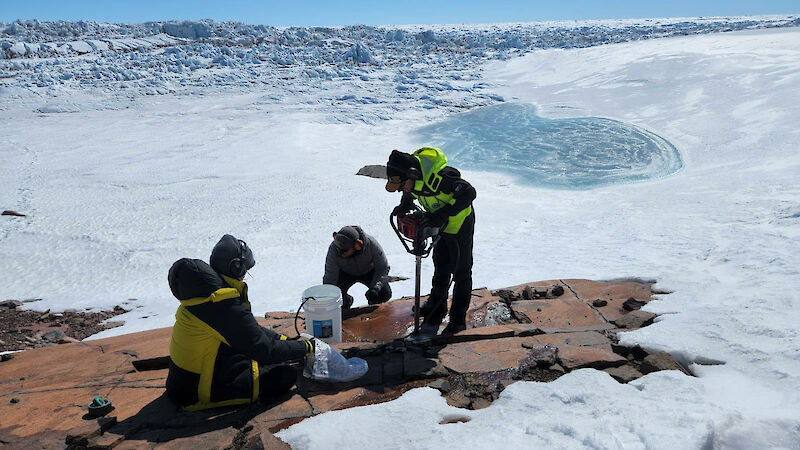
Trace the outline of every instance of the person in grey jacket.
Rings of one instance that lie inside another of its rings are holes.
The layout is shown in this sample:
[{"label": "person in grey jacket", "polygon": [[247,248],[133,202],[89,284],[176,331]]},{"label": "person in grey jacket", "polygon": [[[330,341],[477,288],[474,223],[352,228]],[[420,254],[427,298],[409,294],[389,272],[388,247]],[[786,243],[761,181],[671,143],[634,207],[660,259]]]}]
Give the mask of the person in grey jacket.
[{"label": "person in grey jacket", "polygon": [[389,265],[383,250],[375,238],[367,234],[358,226],[346,226],[337,232],[333,233],[333,241],[330,245],[326,257],[323,284],[337,285],[342,291],[344,308],[350,308],[355,300],[347,292],[351,286],[357,282],[364,284],[368,289],[364,295],[370,305],[388,301],[392,294],[388,279]]}]

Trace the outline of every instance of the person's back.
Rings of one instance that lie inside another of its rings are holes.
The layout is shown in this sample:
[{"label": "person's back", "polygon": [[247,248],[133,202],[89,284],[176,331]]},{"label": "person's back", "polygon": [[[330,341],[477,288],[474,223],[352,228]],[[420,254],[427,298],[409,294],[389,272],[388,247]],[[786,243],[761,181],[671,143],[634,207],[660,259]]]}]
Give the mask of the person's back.
[{"label": "person's back", "polygon": [[170,366],[166,384],[167,395],[178,404],[190,410],[250,403],[266,396],[278,394],[289,390],[296,380],[297,374],[294,368],[285,365],[272,368],[265,374],[262,365],[301,360],[314,349],[310,341],[292,341],[260,326],[253,317],[247,297],[247,285],[242,280],[244,275],[255,263],[251,252],[244,242],[226,234],[214,248],[210,265],[201,260],[184,258],[175,262],[170,269],[168,279],[171,290],[181,304],[178,308],[170,346]]}]

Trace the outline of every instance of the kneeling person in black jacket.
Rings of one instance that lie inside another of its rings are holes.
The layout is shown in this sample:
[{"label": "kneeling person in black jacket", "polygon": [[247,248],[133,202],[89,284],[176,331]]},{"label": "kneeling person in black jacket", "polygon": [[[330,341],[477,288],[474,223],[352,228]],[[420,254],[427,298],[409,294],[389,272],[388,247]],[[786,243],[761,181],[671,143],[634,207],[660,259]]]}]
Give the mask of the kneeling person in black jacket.
[{"label": "kneeling person in black jacket", "polygon": [[292,340],[260,326],[253,315],[247,296],[247,285],[243,281],[244,275],[255,263],[253,252],[244,242],[226,234],[214,247],[210,259],[210,265],[201,260],[184,258],[175,262],[169,270],[168,279],[172,292],[181,304],[178,308],[170,345],[170,364],[166,384],[166,395],[187,410],[198,410],[215,407],[251,403],[258,400],[280,395],[290,390],[297,378],[297,369],[283,363],[302,360],[313,353],[314,348],[312,340]]}]

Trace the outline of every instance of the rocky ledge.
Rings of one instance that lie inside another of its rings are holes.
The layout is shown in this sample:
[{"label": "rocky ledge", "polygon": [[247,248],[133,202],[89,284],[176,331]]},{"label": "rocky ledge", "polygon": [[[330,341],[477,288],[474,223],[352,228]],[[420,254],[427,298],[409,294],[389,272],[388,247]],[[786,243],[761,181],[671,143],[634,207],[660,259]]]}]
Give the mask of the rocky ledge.
[{"label": "rocky ledge", "polygon": [[[289,448],[272,434],[308,417],[328,411],[388,401],[415,387],[430,386],[441,391],[451,405],[474,410],[489,406],[506,386],[519,380],[551,381],[572,370],[589,367],[605,371],[622,384],[657,370],[677,370],[691,374],[666,353],[651,354],[643,349],[619,346],[615,333],[650,325],[655,315],[640,310],[653,296],[652,283],[633,281],[550,280],[491,291],[485,288],[473,290],[467,330],[423,345],[411,345],[402,340],[413,328],[410,297],[348,311],[343,322],[343,341],[335,346],[347,357],[358,356],[368,361],[370,369],[364,377],[351,383],[323,384],[300,378],[292,392],[270,403],[192,413],[179,411],[163,394],[171,328],[166,328],[93,341],[79,342],[21,352],[0,363],[0,402],[5,403],[0,420],[0,445],[12,448],[228,448]],[[295,334],[294,313],[276,312],[258,320],[265,326],[290,336]],[[86,406],[96,394],[113,400],[113,409],[102,418],[89,417]]]},{"label": "rocky ledge", "polygon": [[[36,302],[41,299],[30,299],[26,300],[7,300],[0,303],[0,351],[17,351],[69,343],[79,341],[103,330],[123,325],[123,321],[108,321],[114,317],[128,311],[117,305],[110,311],[78,311],[74,309],[69,309],[59,313],[52,313],[49,309],[45,311],[26,310],[20,308],[23,304]],[[1,355],[7,360],[12,355]]]}]

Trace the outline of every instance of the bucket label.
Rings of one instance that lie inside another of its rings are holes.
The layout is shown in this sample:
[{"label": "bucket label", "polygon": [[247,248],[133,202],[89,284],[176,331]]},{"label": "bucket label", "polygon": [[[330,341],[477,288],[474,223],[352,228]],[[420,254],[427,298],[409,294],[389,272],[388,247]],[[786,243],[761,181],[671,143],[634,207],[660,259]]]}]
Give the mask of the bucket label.
[{"label": "bucket label", "polygon": [[314,320],[313,323],[313,333],[314,337],[321,338],[327,338],[332,337],[333,333],[333,320],[324,320],[320,321]]}]

